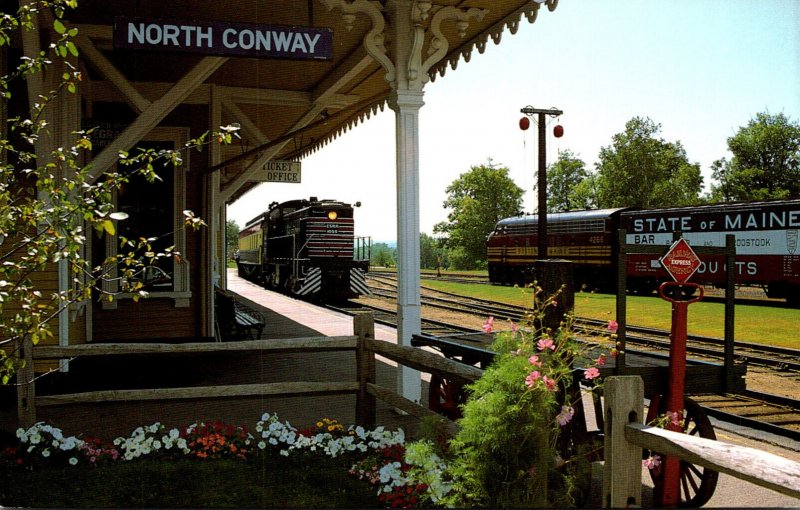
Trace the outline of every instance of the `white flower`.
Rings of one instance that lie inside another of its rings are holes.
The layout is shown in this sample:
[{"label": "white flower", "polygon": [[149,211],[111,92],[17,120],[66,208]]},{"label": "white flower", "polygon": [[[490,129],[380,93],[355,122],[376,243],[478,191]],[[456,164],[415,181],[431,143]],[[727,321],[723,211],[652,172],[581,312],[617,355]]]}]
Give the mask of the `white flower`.
[{"label": "white flower", "polygon": [[160,441],[156,440],[152,442],[152,445],[153,449],[157,450],[161,449],[162,445],[162,444]]},{"label": "white flower", "polygon": [[69,463],[74,466],[75,465],[78,463],[78,459],[76,457],[72,457],[69,459]]},{"label": "white flower", "polygon": [[50,452],[49,449],[44,449],[42,452],[42,456],[46,458],[50,456]]},{"label": "white flower", "polygon": [[174,428],[169,431],[169,437],[174,440],[174,439],[178,439],[180,435],[180,431],[176,428]]}]

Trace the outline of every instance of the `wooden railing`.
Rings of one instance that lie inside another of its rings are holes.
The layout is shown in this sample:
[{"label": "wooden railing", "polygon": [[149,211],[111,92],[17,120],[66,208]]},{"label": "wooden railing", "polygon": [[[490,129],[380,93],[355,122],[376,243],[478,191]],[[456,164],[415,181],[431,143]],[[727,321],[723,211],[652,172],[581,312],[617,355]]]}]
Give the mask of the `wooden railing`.
[{"label": "wooden railing", "polygon": [[645,448],[745,480],[789,496],[800,498],[800,463],[756,449],[674,432],[642,424],[644,392],[643,380],[638,376],[607,377],[604,385],[605,405],[605,425],[603,505],[609,507],[641,506],[642,449]]},{"label": "wooden railing", "polygon": [[[354,336],[345,336],[255,340],[218,343],[149,344],[119,343],[90,344],[66,346],[38,346],[32,349],[29,343],[20,352],[27,363],[17,374],[18,388],[18,420],[20,426],[27,427],[36,422],[36,408],[44,406],[85,403],[188,399],[207,398],[211,399],[255,396],[356,394],[356,423],[370,427],[376,424],[376,398],[417,417],[436,414],[431,411],[397,394],[394,390],[376,385],[376,354],[409,367],[459,381],[470,382],[480,377],[481,370],[420,349],[375,340],[372,314],[362,314],[354,317]],[[283,353],[341,351],[353,351],[356,357],[356,380],[324,382],[314,381],[300,381],[168,388],[120,389],[36,396],[33,369],[33,359],[68,359],[77,357],[146,354],[188,354],[222,352],[245,352],[249,351]],[[449,428],[455,431],[455,423],[449,422]]]}]

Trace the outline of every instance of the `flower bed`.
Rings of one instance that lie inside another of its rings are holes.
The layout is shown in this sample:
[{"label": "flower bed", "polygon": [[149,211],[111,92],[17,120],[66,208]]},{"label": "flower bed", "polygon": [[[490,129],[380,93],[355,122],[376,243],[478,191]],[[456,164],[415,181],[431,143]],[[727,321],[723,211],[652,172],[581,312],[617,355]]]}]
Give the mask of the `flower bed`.
[{"label": "flower bed", "polygon": [[94,437],[83,439],[73,436],[65,436],[61,430],[48,424],[40,422],[27,429],[19,429],[16,434],[19,444],[4,449],[0,459],[7,470],[37,470],[65,466],[91,465],[96,466],[146,460],[193,460],[203,462],[219,459],[246,461],[268,457],[296,459],[319,456],[340,460],[338,464],[343,470],[349,469],[355,475],[355,466],[364,465],[365,459],[384,459],[376,464],[377,478],[366,480],[375,487],[376,500],[391,506],[407,506],[407,499],[415,503],[421,498],[403,498],[401,494],[418,493],[423,489],[402,475],[409,468],[395,469],[405,454],[405,436],[403,430],[391,431],[381,427],[370,430],[354,425],[347,429],[335,420],[324,418],[311,427],[300,431],[274,414],[265,413],[257,423],[253,433],[245,427],[229,425],[219,422],[198,422],[182,428],[168,428],[159,422],[146,426],[138,427],[127,437],[119,437],[108,443]]}]

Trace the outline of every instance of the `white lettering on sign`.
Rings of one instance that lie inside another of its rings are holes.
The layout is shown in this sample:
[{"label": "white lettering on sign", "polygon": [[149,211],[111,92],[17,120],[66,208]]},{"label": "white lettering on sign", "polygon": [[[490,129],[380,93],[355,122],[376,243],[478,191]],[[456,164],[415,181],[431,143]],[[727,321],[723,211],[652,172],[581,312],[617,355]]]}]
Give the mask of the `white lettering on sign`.
[{"label": "white lettering on sign", "polygon": [[687,231],[691,231],[691,217],[685,216],[683,217],[651,218],[640,218],[634,220],[634,232],[662,232]]},{"label": "white lettering on sign", "polygon": [[191,47],[212,47],[212,28],[181,25],[166,24],[162,26],[155,23],[136,23],[128,22],[127,39],[129,44],[137,43],[143,44],[173,46],[178,47],[184,46]]},{"label": "white lettering on sign", "polygon": [[727,214],[725,217],[725,229],[771,229],[792,227],[795,228],[800,227],[800,211],[778,211],[766,212],[762,212]]},{"label": "white lettering on sign", "polygon": [[114,27],[114,48],[143,49],[225,55],[234,55],[254,57],[308,59],[331,59],[333,54],[333,31],[327,28],[268,25],[244,23],[187,21],[120,17],[116,17]]}]

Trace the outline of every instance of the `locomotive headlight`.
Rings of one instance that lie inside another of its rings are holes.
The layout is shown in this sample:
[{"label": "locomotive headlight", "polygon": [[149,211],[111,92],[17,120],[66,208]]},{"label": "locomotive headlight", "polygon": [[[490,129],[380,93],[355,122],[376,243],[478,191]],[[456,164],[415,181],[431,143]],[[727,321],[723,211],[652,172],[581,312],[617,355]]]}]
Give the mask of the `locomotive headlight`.
[{"label": "locomotive headlight", "polygon": [[335,220],[337,219],[338,215],[336,211],[329,211],[327,217],[328,215],[329,220]]}]

